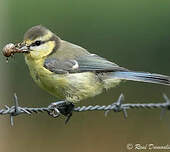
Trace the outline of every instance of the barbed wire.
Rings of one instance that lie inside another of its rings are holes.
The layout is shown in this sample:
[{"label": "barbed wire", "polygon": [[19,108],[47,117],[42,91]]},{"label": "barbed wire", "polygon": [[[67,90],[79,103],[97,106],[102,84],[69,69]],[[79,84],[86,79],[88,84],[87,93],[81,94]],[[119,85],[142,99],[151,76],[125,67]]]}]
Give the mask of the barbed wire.
[{"label": "barbed wire", "polygon": [[[125,118],[127,118],[127,110],[132,109],[162,109],[160,118],[162,119],[163,115],[164,115],[166,110],[170,110],[170,100],[164,93],[163,96],[165,102],[159,103],[143,103],[139,104],[131,103],[123,104],[124,98],[123,94],[121,94],[116,102],[113,103],[109,105],[92,105],[79,107],[75,107],[73,110],[73,112],[77,112],[94,111],[105,111],[105,116],[107,116],[108,112],[112,111],[115,112],[123,112]],[[54,117],[59,117],[57,116],[63,115],[59,112],[58,107],[58,103],[63,102],[63,101],[52,103],[47,107],[34,108],[26,107],[20,107],[18,103],[18,99],[16,94],[14,94],[14,106],[9,107],[6,104],[4,109],[0,109],[0,115],[10,115],[10,122],[13,127],[14,123],[13,117],[22,114],[26,114],[30,115],[34,113],[36,114],[44,112],[46,112],[50,115]],[[68,116],[65,122],[66,124],[70,118],[70,116]]]}]

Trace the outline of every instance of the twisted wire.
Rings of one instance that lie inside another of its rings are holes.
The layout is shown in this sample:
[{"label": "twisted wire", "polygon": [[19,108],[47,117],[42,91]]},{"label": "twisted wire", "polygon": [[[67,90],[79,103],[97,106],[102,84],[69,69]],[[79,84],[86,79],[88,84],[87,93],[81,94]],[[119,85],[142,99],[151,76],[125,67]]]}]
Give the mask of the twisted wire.
[{"label": "twisted wire", "polygon": [[[125,118],[127,118],[127,110],[132,109],[162,109],[161,115],[161,119],[166,110],[170,110],[170,101],[168,97],[165,94],[163,95],[165,102],[161,103],[139,103],[135,104],[131,103],[123,104],[124,98],[123,94],[121,94],[116,102],[113,103],[109,105],[91,105],[87,106],[77,107],[72,110],[75,112],[94,111],[105,111],[105,115],[106,117],[109,111],[118,112],[123,112]],[[47,107],[34,108],[24,107],[20,107],[18,104],[18,100],[16,94],[14,94],[14,101],[15,105],[10,107],[6,105],[4,109],[0,109],[0,115],[10,115],[11,126],[12,125],[14,124],[13,120],[13,116],[16,116],[22,114],[28,114],[30,115],[34,113],[38,113],[47,112],[48,114],[52,112],[53,111],[57,111],[57,106],[51,106],[51,104]],[[52,115],[54,117],[59,116],[58,112],[56,116]]]}]

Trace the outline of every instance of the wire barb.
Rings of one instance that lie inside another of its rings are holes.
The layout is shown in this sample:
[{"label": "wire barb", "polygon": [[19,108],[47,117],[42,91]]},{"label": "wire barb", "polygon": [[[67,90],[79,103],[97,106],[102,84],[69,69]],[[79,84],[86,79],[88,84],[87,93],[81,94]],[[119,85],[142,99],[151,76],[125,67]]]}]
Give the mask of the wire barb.
[{"label": "wire barb", "polygon": [[160,120],[162,120],[162,119],[165,114],[167,109],[170,110],[170,106],[169,105],[170,105],[170,101],[168,97],[167,98],[166,94],[163,94],[163,97],[166,103],[164,103],[168,105],[167,106],[168,107],[162,108],[160,115]]},{"label": "wire barb", "polygon": [[[115,102],[111,104],[112,107],[115,107],[113,110],[116,112],[120,112],[123,111],[124,117],[127,118],[127,112],[125,108],[122,107],[122,104],[124,100],[124,95],[121,93],[121,95],[119,96],[119,98],[118,98],[117,102]],[[105,111],[105,116],[107,116],[108,114],[112,109],[108,110]],[[115,106],[116,106],[116,107]]]},{"label": "wire barb", "polygon": [[13,116],[16,116],[20,114],[21,112],[19,109],[18,97],[17,96],[15,92],[14,95],[14,109],[12,113],[11,111],[10,118],[10,122],[12,127],[14,124],[14,120]]},{"label": "wire barb", "polygon": [[[123,104],[124,98],[123,94],[121,94],[116,102],[113,103],[109,105],[96,105],[92,106],[92,105],[73,108],[72,112],[77,112],[94,111],[105,111],[105,116],[107,116],[110,111],[117,112],[123,112],[124,116],[124,118],[127,118],[127,110],[134,109],[162,109],[160,117],[161,118],[161,120],[164,115],[166,110],[170,110],[170,100],[164,93],[163,96],[165,102],[161,103],[148,103],[134,104],[136,103],[130,104],[132,103]],[[10,116],[10,122],[12,126],[14,125],[14,121],[13,117],[22,114],[28,114],[30,115],[34,113],[38,114],[40,112],[46,112],[53,117],[57,117],[64,114],[60,113],[60,110],[57,108],[62,108],[61,104],[65,102],[63,101],[52,103],[49,106],[45,107],[36,108],[20,107],[18,101],[18,99],[16,93],[14,95],[14,106],[8,107],[10,106],[4,105],[5,108],[4,109],[0,109],[0,115],[5,115],[9,114]],[[66,124],[72,115],[72,113],[69,115],[65,115],[67,118],[65,122]]]}]

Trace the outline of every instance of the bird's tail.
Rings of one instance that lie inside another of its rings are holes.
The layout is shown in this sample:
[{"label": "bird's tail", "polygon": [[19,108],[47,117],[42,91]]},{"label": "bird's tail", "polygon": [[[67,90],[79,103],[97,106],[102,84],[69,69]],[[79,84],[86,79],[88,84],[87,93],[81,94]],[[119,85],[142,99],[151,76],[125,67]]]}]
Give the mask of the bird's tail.
[{"label": "bird's tail", "polygon": [[131,71],[125,72],[121,71],[123,72],[119,71],[121,72],[114,72],[111,74],[113,78],[115,78],[125,80],[139,81],[143,82],[154,83],[166,85],[169,85],[170,87],[170,76],[167,76],[158,74],[154,74],[143,72],[135,72]]}]

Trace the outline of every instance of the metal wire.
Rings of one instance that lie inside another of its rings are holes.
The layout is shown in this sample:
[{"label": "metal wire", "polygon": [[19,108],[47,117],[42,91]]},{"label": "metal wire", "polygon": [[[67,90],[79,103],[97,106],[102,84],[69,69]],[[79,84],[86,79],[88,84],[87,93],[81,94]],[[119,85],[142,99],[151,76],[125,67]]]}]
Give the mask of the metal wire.
[{"label": "metal wire", "polygon": [[[73,112],[95,111],[105,111],[105,116],[107,116],[108,112],[112,111],[115,112],[123,112],[125,118],[127,118],[127,110],[132,109],[162,109],[161,115],[161,119],[166,110],[170,110],[170,101],[168,97],[165,94],[163,95],[165,102],[161,103],[154,103],[130,104],[132,103],[123,104],[124,98],[123,94],[121,94],[116,102],[113,103],[109,105],[97,105],[93,106],[91,105],[87,106],[77,107],[73,109]],[[14,101],[15,105],[11,107],[10,107],[6,105],[4,109],[0,109],[0,115],[10,115],[10,121],[12,126],[14,125],[13,116],[16,116],[22,114],[26,114],[30,115],[34,113],[38,114],[39,113],[46,112],[54,117],[56,117],[60,116],[60,114],[57,108],[57,104],[54,107],[55,103],[50,104],[48,107],[33,108],[25,107],[20,107],[18,103],[18,99],[15,93],[14,95]],[[59,102],[55,102],[57,103]]]}]

